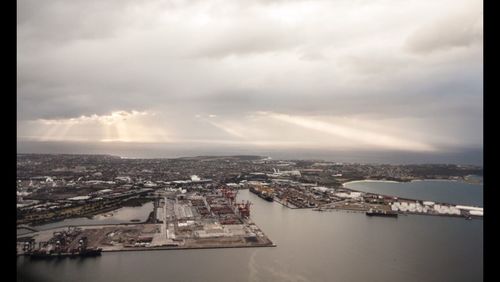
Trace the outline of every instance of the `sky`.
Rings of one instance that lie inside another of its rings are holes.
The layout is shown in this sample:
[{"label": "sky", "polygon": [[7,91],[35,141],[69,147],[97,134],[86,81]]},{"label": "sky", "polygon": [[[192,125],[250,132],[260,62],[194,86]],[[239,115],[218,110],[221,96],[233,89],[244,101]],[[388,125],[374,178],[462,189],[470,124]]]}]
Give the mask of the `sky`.
[{"label": "sky", "polygon": [[440,153],[461,148],[483,148],[483,1],[441,0],[336,0],[328,1],[284,0],[224,1],[56,0],[17,0],[17,142],[45,143],[50,142],[89,142],[103,144],[204,144],[212,146],[330,150],[386,150],[404,152]]}]

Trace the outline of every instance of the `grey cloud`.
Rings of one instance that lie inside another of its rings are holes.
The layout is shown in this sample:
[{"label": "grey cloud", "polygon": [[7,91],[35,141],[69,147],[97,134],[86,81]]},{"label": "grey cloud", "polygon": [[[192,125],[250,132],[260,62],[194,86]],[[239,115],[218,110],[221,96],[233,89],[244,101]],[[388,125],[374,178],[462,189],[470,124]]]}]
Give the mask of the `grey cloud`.
[{"label": "grey cloud", "polygon": [[483,35],[483,21],[482,10],[474,9],[472,11],[462,12],[458,14],[447,16],[443,19],[439,19],[422,27],[409,36],[406,43],[405,48],[412,52],[419,54],[426,54],[456,47],[467,47],[476,44],[482,43]]},{"label": "grey cloud", "polygon": [[277,52],[289,50],[301,44],[300,35],[293,28],[282,26],[280,24],[261,19],[255,20],[241,20],[237,26],[226,26],[216,27],[211,36],[205,38],[204,46],[200,46],[200,49],[195,56],[218,58],[222,58],[233,55],[248,55],[265,53],[270,52]]},{"label": "grey cloud", "polygon": [[378,54],[370,53],[362,56],[356,55],[350,55],[345,57],[341,57],[338,61],[340,67],[348,68],[353,71],[363,75],[390,75],[399,69],[407,67],[410,63],[407,59],[399,58],[392,54]]},{"label": "grey cloud", "polygon": [[[30,1],[20,1],[18,27],[18,121],[28,121],[43,118],[68,118],[94,114],[106,115],[119,110],[157,111],[165,118],[160,121],[172,134],[196,139],[225,138],[228,134],[210,124],[196,119],[195,114],[204,117],[214,113],[220,123],[242,123],[245,116],[264,111],[304,116],[361,117],[376,121],[405,118],[429,123],[428,139],[442,131],[458,140],[477,140],[482,114],[482,54],[480,41],[483,27],[477,23],[477,13],[457,18],[456,13],[448,20],[432,24],[409,37],[408,43],[412,52],[432,52],[434,56],[415,56],[399,49],[404,40],[414,30],[427,24],[422,21],[409,22],[395,17],[365,29],[358,20],[344,16],[352,12],[376,13],[372,18],[384,19],[384,13],[370,5],[359,6],[360,2],[345,1],[337,8],[337,2],[323,1],[294,1],[228,2],[225,10],[203,1],[186,1],[179,5],[169,1]],[[292,4],[315,3],[321,8],[319,19],[310,16],[291,24],[282,23],[278,18],[301,13]],[[207,15],[210,21],[200,24],[198,15]],[[279,14],[277,19],[267,15],[268,11]],[[418,125],[414,131],[427,131]],[[377,31],[385,35],[378,41]],[[451,46],[468,46],[472,48],[451,48]],[[390,29],[400,21],[401,27]]]},{"label": "grey cloud", "polygon": [[292,48],[296,41],[292,40],[288,37],[280,38],[281,33],[269,34],[254,33],[251,31],[244,31],[242,30],[237,32],[238,35],[230,36],[230,34],[225,35],[226,38],[231,38],[230,42],[220,42],[220,39],[216,39],[217,43],[209,43],[207,47],[202,49],[199,55],[205,57],[222,58],[233,55],[249,55],[253,54],[280,51]]},{"label": "grey cloud", "polygon": [[96,39],[112,36],[114,31],[124,19],[122,13],[132,1],[50,1],[22,0],[18,2],[18,26],[20,27],[21,35],[30,38],[36,38],[40,41],[52,41],[61,42],[74,39]]}]

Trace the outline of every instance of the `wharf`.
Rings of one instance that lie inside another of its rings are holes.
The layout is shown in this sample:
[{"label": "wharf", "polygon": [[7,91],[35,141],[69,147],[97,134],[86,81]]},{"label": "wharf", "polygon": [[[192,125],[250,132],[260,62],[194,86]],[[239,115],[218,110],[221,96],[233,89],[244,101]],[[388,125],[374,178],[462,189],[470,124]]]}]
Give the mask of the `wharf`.
[{"label": "wharf", "polygon": [[100,249],[104,252],[129,251],[201,249],[259,247],[272,247],[276,246],[249,217],[250,213],[249,208],[250,202],[236,202],[233,191],[223,189],[218,193],[209,193],[203,196],[193,194],[168,197],[164,196],[156,199],[150,222],[57,227],[30,233],[18,234],[17,254],[28,253],[35,251],[43,254],[62,249],[74,249],[83,237],[88,243],[88,247]]},{"label": "wharf", "polygon": [[277,245],[271,242],[271,243],[262,244],[246,245],[235,245],[231,246],[225,245],[218,245],[196,246],[189,246],[175,247],[169,246],[147,247],[126,248],[120,249],[103,249],[102,252],[117,252],[140,251],[151,251],[170,250],[174,250],[207,249],[216,249],[239,248],[244,248],[267,247],[277,247]]},{"label": "wharf", "polygon": [[294,205],[289,203],[285,203],[281,200],[279,198],[275,197],[274,200],[274,202],[276,202],[285,207],[292,209],[314,209],[314,207],[300,207],[294,206]]}]

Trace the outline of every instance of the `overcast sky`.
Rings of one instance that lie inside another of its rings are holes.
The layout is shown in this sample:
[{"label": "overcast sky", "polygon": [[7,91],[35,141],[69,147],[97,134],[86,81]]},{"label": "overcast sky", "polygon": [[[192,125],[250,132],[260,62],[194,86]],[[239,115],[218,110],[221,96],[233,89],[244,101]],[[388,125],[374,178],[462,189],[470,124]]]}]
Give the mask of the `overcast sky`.
[{"label": "overcast sky", "polygon": [[483,120],[483,12],[482,1],[438,0],[427,1],[419,0],[245,1],[229,0],[225,1],[53,0],[18,0],[17,83],[18,140],[45,141],[133,142],[230,144],[287,148],[382,149],[430,152],[444,151],[453,148],[482,148]]}]

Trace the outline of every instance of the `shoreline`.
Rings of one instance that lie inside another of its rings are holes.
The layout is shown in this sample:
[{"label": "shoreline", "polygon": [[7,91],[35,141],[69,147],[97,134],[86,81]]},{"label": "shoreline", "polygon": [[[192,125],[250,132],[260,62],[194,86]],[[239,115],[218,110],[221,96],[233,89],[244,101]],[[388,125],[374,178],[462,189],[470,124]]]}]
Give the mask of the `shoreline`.
[{"label": "shoreline", "polygon": [[[53,230],[61,229],[65,229],[69,227],[88,228],[97,227],[95,228],[114,226],[125,226],[130,225],[134,226],[134,225],[155,224],[153,223],[149,223],[147,221],[143,222],[139,222],[121,223],[104,223],[98,224],[100,223],[88,225],[84,224],[73,225],[69,224],[69,225],[56,226],[45,229],[38,230],[36,231],[32,231],[25,233],[17,235],[18,236],[22,236],[28,234]],[[21,229],[25,229],[30,230],[25,227],[26,226],[21,226],[16,229],[16,230]],[[34,227],[30,226],[30,228],[37,229]]]},{"label": "shoreline", "polygon": [[[470,216],[471,218],[470,219],[462,215],[439,214],[420,213],[416,212],[415,212],[395,212],[400,216],[406,216],[410,215],[423,216],[446,217],[451,218],[462,218],[466,220],[483,220],[483,217],[479,216]],[[346,209],[344,208],[324,208],[321,210],[316,210],[314,211],[325,212],[342,212],[359,213],[363,214],[367,212],[367,210]]]},{"label": "shoreline", "polygon": [[266,247],[277,247],[277,245],[273,243],[269,243],[271,244],[262,244],[251,246],[246,245],[234,246],[217,246],[213,245],[205,246],[181,247],[170,247],[166,246],[162,247],[163,246],[155,247],[142,247],[123,249],[111,250],[113,249],[105,250],[103,248],[102,252],[122,252],[145,251],[149,251],[172,250],[185,250],[194,249],[192,250],[201,249],[222,249],[239,248],[243,248]]},{"label": "shoreline", "polygon": [[[168,246],[150,247],[124,248],[125,249],[103,249],[101,253],[109,253],[126,252],[149,251],[154,251],[177,250],[189,250],[212,249],[224,249],[247,248],[256,248],[273,247],[277,247],[277,245],[271,242],[270,244],[262,244],[251,246],[247,245],[231,246],[217,246],[213,245],[205,246],[181,247],[170,247]],[[30,257],[26,254],[17,254],[17,258],[21,256]]]},{"label": "shoreline", "polygon": [[[61,222],[65,220],[80,219],[89,219],[89,217],[83,216],[78,217],[73,217],[61,219],[45,222],[41,224],[32,225],[28,224],[22,224],[16,228],[16,230],[23,229],[30,230],[25,227],[27,226],[38,231],[31,231],[20,234],[18,236],[26,235],[38,232],[61,228],[67,228],[68,226],[89,227],[95,226],[118,225],[138,225],[151,223],[149,221],[149,217],[143,221],[136,222],[128,221],[130,222],[107,223],[74,224],[69,224],[60,226],[56,226],[44,229],[37,229],[44,226],[50,224]],[[346,184],[355,183],[371,183],[369,182],[378,183],[398,183],[421,182],[429,181],[456,182],[461,182],[473,185],[484,185],[481,183],[472,183],[464,181],[464,179],[413,179],[409,181],[381,180],[373,179],[366,179],[362,180],[357,180],[347,181],[342,183],[342,188],[347,189],[353,191],[366,193],[363,191],[357,190],[346,186]],[[274,201],[283,206],[287,208],[294,209],[314,209],[313,207],[301,208],[291,207],[283,203],[279,200],[275,198]],[[128,206],[122,206],[109,211],[107,211],[100,213],[96,213],[91,216],[93,217],[121,209],[121,208],[125,208]],[[397,197],[400,199],[411,200],[416,200],[412,199],[401,197]],[[392,195],[388,195],[378,194],[387,197],[396,197]],[[149,201],[142,204],[141,206],[150,202]]]},{"label": "shoreline", "polygon": [[[15,229],[26,229],[25,226],[35,229],[47,225],[62,222],[66,220],[76,220],[80,219],[95,220],[94,217],[117,211],[124,208],[134,208],[141,207],[148,203],[154,201],[148,201],[139,206],[122,206],[108,210],[104,210],[101,212],[93,213],[85,215],[79,216],[75,216],[59,219],[61,218],[57,218],[53,219],[44,221],[39,224],[32,224],[28,223],[16,224],[18,226],[22,226]],[[106,223],[77,224],[72,225],[70,224],[63,226],[83,226],[106,225],[112,225],[135,224],[147,224],[150,219],[150,214],[145,220],[136,221],[132,221],[133,219],[128,222]],[[60,228],[58,227],[50,227],[52,228],[38,230],[40,231],[49,230],[55,228]],[[104,216],[104,220],[108,219]]]},{"label": "shoreline", "polygon": [[437,181],[448,182],[459,182],[474,185],[479,185],[483,186],[483,182],[477,182],[479,183],[474,182],[470,182],[464,179],[413,179],[409,181],[405,181],[385,180],[370,179],[366,179],[362,180],[354,180],[350,181],[342,182],[342,186],[343,188],[352,189],[344,186],[346,184],[364,182],[373,182],[394,183],[401,183],[401,184],[413,182]]},{"label": "shoreline", "polygon": [[[443,182],[463,182],[458,180],[436,179],[416,179],[409,182],[386,181],[384,180],[358,180],[342,183],[342,188],[352,191],[357,192],[366,193],[370,193],[378,195],[385,197],[395,197],[400,200],[417,201],[430,201],[425,199],[421,199],[409,198],[401,196],[384,194],[372,192],[368,192],[354,188],[346,187],[345,184],[353,183],[368,182],[396,183],[399,184],[414,182],[436,181]],[[446,202],[434,201],[438,204],[451,205],[467,205],[465,204],[457,204]],[[484,203],[483,206],[473,205],[475,207],[484,208]],[[479,184],[466,183],[472,185],[477,185]]]}]

